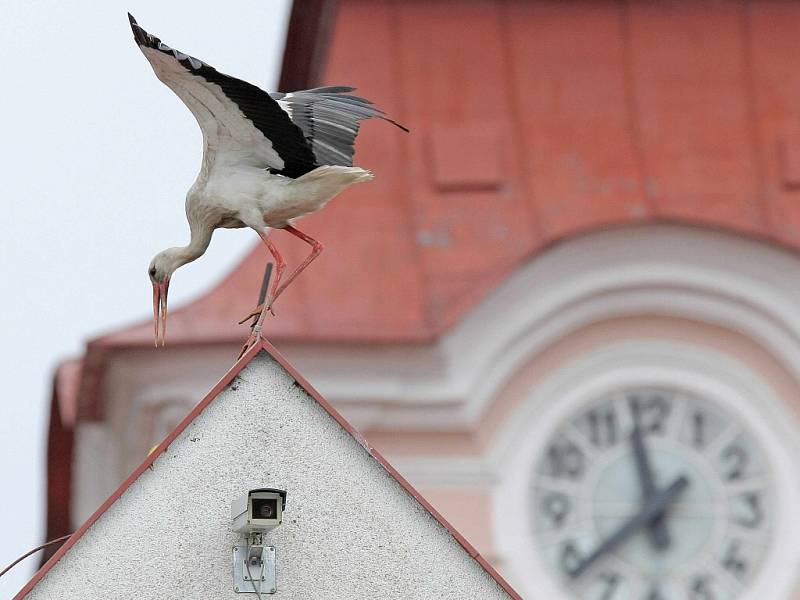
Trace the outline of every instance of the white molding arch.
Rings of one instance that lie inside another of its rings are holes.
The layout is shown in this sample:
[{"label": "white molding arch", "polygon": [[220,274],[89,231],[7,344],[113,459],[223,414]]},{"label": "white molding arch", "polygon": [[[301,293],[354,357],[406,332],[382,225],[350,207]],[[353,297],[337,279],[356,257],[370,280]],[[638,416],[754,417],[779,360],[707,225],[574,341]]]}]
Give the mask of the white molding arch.
[{"label": "white molding arch", "polygon": [[503,573],[524,596],[535,593],[540,598],[558,598],[562,595],[536,553],[530,533],[528,502],[531,471],[549,435],[559,422],[583,403],[619,389],[641,385],[679,387],[690,393],[710,400],[727,409],[752,431],[761,443],[772,471],[772,485],[776,492],[775,513],[772,517],[774,539],[765,556],[759,576],[741,599],[788,598],[795,588],[800,567],[800,522],[795,515],[800,502],[800,470],[796,464],[800,452],[800,433],[784,402],[764,379],[747,365],[717,351],[696,345],[657,340],[620,343],[591,351],[557,370],[533,390],[497,439],[485,463],[494,476],[493,496],[495,553]]},{"label": "white molding arch", "polygon": [[620,317],[647,315],[679,317],[716,325],[741,333],[763,347],[800,381],[800,257],[775,246],[722,231],[675,225],[642,225],[594,232],[556,245],[520,268],[442,339],[432,346],[375,347],[285,346],[286,355],[302,366],[309,378],[361,428],[436,430],[474,429],[501,385],[526,361],[569,333],[593,323]]}]

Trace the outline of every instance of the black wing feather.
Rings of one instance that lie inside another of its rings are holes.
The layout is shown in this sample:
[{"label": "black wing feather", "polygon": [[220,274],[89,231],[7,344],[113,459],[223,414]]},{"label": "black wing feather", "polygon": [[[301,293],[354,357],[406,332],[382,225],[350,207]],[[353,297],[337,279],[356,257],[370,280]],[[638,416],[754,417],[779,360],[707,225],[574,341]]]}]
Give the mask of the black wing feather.
[{"label": "black wing feather", "polygon": [[238,107],[241,112],[270,142],[273,148],[284,162],[283,170],[273,169],[273,171],[289,177],[298,177],[314,169],[319,165],[305,131],[291,120],[289,116],[271,96],[256,86],[244,81],[222,73],[202,61],[171,48],[139,26],[133,16],[128,14],[134,37],[138,45],[153,49],[175,58],[187,72],[221,88],[225,96]]},{"label": "black wing feather", "polygon": [[318,164],[352,166],[354,151],[354,144],[360,128],[360,121],[372,118],[379,118],[395,125],[407,132],[405,127],[387,117],[384,112],[373,105],[369,100],[348,93],[356,90],[348,86],[328,86],[288,93],[270,93],[271,97],[285,106],[293,121],[302,131],[311,146]]}]

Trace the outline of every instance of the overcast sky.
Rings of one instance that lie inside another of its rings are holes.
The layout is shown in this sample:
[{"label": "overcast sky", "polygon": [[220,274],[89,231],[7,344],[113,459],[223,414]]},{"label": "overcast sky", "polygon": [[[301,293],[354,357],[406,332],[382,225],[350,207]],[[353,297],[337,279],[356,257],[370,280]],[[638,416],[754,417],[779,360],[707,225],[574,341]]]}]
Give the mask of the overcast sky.
[{"label": "overcast sky", "polygon": [[[157,250],[189,241],[182,203],[198,169],[202,144],[196,122],[177,97],[157,80],[132,38],[126,14],[129,10],[143,27],[172,47],[202,59],[218,69],[272,90],[277,83],[290,0],[129,2],[64,2],[31,0],[4,3],[0,23],[2,190],[2,233],[0,239],[2,354],[2,395],[0,405],[0,568],[42,541],[45,512],[44,460],[50,380],[59,359],[80,354],[86,340],[124,324],[150,317],[152,292],[145,269]],[[216,283],[255,242],[245,230],[217,232],[206,257],[180,270],[170,289],[170,303],[178,306]],[[28,580],[38,559],[30,558],[0,580],[0,598],[10,598]]]}]

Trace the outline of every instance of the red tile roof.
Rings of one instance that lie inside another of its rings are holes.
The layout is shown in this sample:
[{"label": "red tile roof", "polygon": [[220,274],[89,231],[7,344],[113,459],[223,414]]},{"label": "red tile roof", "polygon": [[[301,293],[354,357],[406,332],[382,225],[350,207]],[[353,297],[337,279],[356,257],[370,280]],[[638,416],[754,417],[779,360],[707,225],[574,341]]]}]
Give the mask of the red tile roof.
[{"label": "red tile roof", "polygon": [[[337,13],[324,81],[351,84],[412,129],[408,136],[381,122],[366,124],[358,142],[357,163],[376,172],[376,182],[352,189],[299,225],[326,245],[326,251],[279,302],[267,328],[271,339],[397,341],[432,339],[448,328],[519,264],[553,242],[589,229],[641,221],[670,220],[731,229],[796,247],[800,244],[800,205],[797,201],[800,157],[800,45],[793,32],[800,20],[800,7],[790,4],[754,5],[746,9],[736,4],[660,5],[517,3],[403,3],[342,1]],[[254,305],[267,254],[258,247],[214,291],[171,315],[170,344],[239,341],[248,331],[235,322]],[[150,324],[144,323],[96,340],[103,346],[150,344]],[[279,233],[275,238],[295,263],[302,259],[307,247]]]}]

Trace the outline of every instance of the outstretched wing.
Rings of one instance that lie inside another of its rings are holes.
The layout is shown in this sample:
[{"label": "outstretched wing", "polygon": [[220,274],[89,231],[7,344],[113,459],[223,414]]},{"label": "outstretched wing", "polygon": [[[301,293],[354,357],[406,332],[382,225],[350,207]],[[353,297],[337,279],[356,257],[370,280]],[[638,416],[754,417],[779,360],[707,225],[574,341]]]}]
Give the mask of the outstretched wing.
[{"label": "outstretched wing", "polygon": [[355,139],[358,133],[361,119],[379,118],[389,122],[406,131],[405,127],[388,118],[383,111],[374,106],[369,100],[350,94],[355,88],[343,86],[329,86],[287,93],[272,93],[268,94],[285,110],[292,120],[302,131],[306,139],[309,140],[317,163],[323,165],[352,166]]},{"label": "outstretched wing", "polygon": [[206,146],[218,153],[227,153],[237,162],[265,168],[290,177],[299,177],[320,165],[304,132],[271,96],[254,85],[222,73],[202,61],[171,48],[141,28],[129,13],[129,18],[135,40],[150,63],[159,79],[174,91],[193,113],[201,128]]}]

